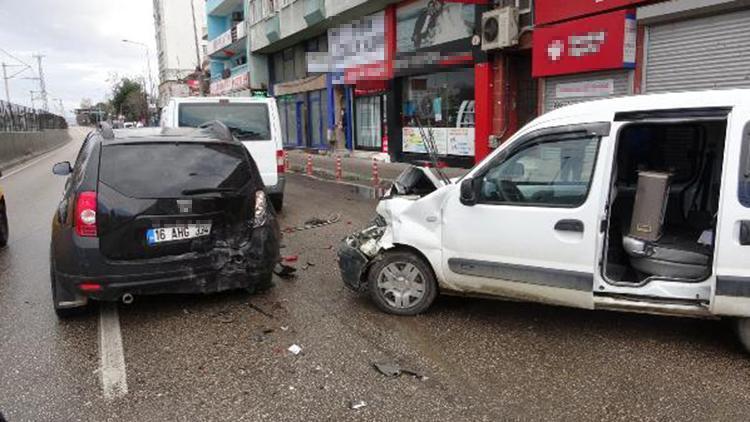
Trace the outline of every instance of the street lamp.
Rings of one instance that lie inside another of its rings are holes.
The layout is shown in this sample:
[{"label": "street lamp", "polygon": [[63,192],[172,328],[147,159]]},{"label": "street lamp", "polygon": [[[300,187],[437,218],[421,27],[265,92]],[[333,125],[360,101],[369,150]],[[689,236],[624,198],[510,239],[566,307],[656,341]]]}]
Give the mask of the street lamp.
[{"label": "street lamp", "polygon": [[144,43],[139,42],[126,39],[123,39],[122,42],[137,45],[142,47],[145,49],[147,61],[147,66],[149,85],[149,95],[153,97],[153,91],[154,87],[152,75],[150,56],[150,50],[148,46]]}]

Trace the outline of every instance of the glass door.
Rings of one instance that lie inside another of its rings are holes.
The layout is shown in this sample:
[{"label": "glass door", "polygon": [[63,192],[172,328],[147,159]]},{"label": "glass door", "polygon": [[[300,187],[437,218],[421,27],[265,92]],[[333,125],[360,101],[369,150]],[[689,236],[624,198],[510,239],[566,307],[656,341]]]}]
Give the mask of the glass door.
[{"label": "glass door", "polygon": [[355,103],[355,136],[357,149],[380,150],[382,145],[383,122],[382,109],[382,96],[378,95],[376,96],[365,96],[356,98]]}]

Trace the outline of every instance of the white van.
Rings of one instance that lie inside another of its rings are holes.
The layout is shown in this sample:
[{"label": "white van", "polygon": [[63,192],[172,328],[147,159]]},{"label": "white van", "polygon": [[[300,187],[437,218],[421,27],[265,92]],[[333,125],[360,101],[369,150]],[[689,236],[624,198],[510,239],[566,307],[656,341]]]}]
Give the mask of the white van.
[{"label": "white van", "polygon": [[280,211],[283,205],[284,190],[285,184],[283,143],[279,115],[275,99],[263,97],[189,97],[187,98],[172,98],[162,111],[161,126],[165,128],[184,127],[197,127],[209,121],[218,120],[227,125],[234,134],[247,148],[257,165],[271,200],[276,210]]},{"label": "white van", "polygon": [[743,345],[750,350],[750,89],[624,97],[569,106],[536,118],[456,183],[443,183],[426,169],[412,168],[403,173],[377,207],[378,216],[372,226],[345,239],[339,250],[339,262],[344,283],[357,291],[368,291],[376,304],[386,312],[403,315],[417,314],[427,309],[438,293],[489,296],[583,308],[709,318],[734,317]]}]

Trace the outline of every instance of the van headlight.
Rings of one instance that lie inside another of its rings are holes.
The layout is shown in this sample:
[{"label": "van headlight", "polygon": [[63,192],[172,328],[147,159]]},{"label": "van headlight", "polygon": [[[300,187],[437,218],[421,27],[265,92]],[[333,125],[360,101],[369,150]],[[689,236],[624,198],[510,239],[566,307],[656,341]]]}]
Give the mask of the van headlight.
[{"label": "van headlight", "polygon": [[268,220],[268,203],[266,195],[263,190],[258,190],[255,195],[254,212],[254,216],[253,225],[255,228],[260,227],[266,224]]}]

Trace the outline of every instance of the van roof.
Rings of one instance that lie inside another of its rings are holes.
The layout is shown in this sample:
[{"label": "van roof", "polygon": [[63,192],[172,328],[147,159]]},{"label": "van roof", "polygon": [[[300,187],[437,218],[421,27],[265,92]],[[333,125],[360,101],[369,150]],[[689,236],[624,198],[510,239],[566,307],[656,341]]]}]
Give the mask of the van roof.
[{"label": "van roof", "polygon": [[552,121],[585,116],[589,119],[594,118],[604,120],[610,120],[615,113],[626,112],[649,111],[678,109],[732,107],[750,104],[750,89],[728,89],[724,90],[712,90],[628,96],[591,101],[570,105],[548,112],[535,120],[535,124],[542,124]]},{"label": "van roof", "polygon": [[214,97],[174,97],[170,100],[178,104],[187,103],[216,103],[220,101],[228,101],[231,103],[267,103],[275,100],[271,97],[238,97],[216,96]]},{"label": "van roof", "polygon": [[210,127],[206,128],[146,128],[135,130],[131,129],[125,130],[114,130],[114,138],[109,138],[103,136],[104,145],[115,145],[145,143],[166,143],[178,141],[182,143],[194,142],[201,143],[211,142],[235,144],[239,142],[233,138],[230,132],[225,132],[219,127]]}]

